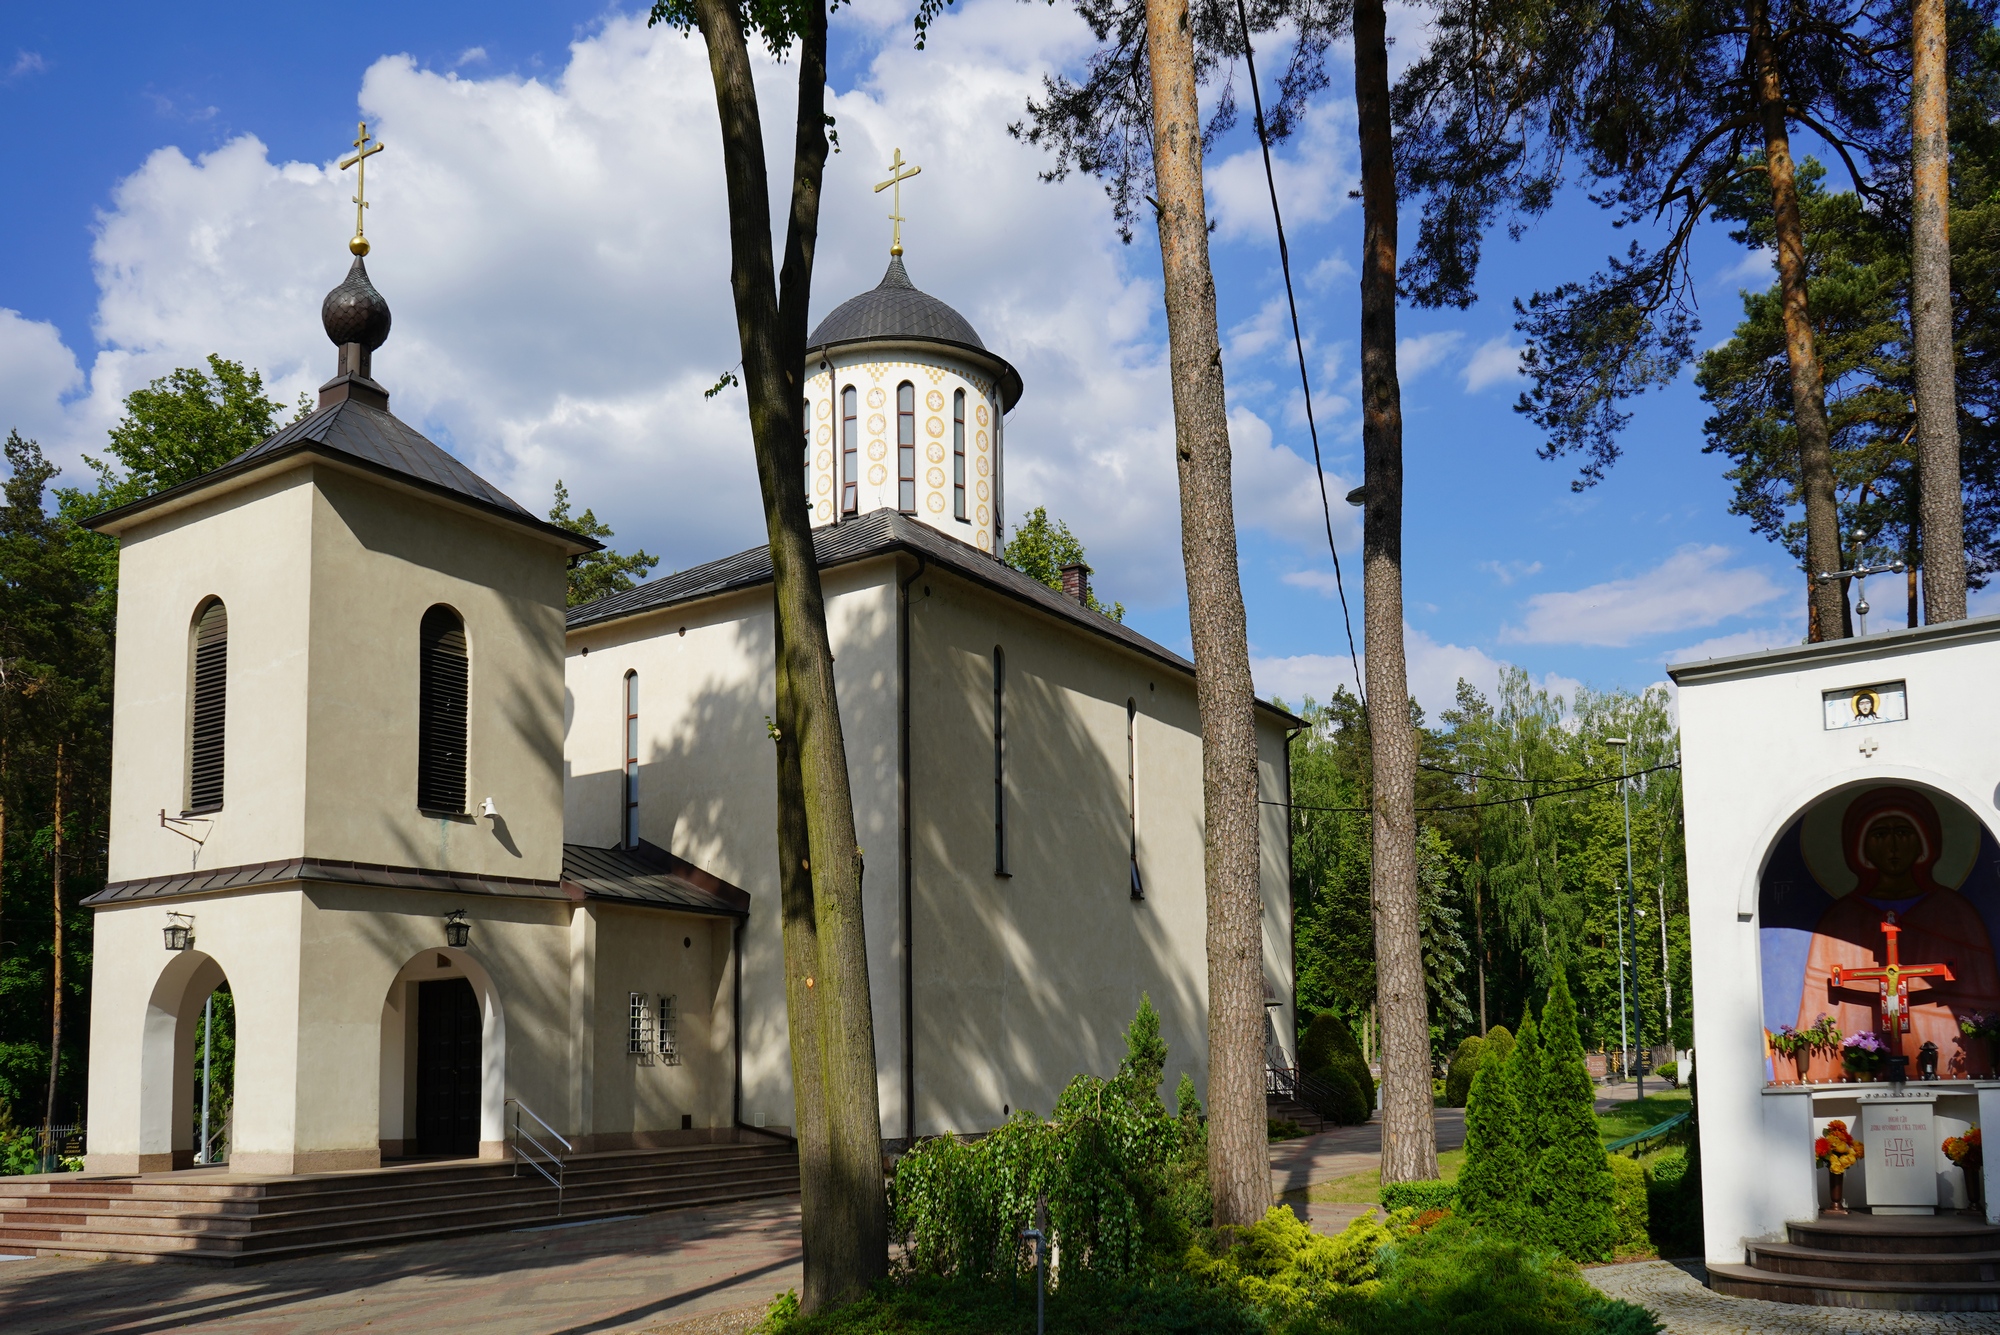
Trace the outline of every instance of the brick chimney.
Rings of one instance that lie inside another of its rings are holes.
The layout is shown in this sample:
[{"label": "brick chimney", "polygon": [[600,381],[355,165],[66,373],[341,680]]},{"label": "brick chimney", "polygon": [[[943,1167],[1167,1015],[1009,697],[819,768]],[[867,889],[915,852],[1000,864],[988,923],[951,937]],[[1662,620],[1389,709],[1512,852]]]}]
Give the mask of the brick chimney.
[{"label": "brick chimney", "polygon": [[1065,596],[1086,607],[1090,606],[1089,576],[1092,568],[1087,565],[1079,562],[1061,566],[1060,571],[1062,591]]}]

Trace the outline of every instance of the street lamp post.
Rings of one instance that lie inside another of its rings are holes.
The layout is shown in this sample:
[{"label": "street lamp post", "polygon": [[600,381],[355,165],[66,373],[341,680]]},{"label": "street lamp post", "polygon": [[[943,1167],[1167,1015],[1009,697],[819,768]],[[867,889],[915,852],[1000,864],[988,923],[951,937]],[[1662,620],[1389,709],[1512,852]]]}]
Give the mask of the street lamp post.
[{"label": "street lamp post", "polygon": [[[1621,762],[1620,787],[1623,806],[1626,870],[1624,909],[1633,913],[1635,954],[1632,983],[1634,1036],[1637,1049],[1635,1067],[1638,1098],[1644,1098],[1643,1007],[1636,967],[1637,922],[1631,838],[1627,753],[1631,739],[1629,735],[1606,739],[1607,743],[1618,748]],[[1621,911],[1620,958],[1621,986],[1621,1010],[1623,1005],[1623,981],[1624,970],[1622,924],[1623,913]],[[1623,1017],[1621,1013],[1621,1038],[1622,1042]]]}]

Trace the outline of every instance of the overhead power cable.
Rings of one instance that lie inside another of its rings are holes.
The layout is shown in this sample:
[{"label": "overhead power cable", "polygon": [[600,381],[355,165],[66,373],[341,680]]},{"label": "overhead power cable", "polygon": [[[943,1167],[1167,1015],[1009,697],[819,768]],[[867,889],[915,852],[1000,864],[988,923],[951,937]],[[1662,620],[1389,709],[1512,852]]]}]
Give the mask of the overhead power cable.
[{"label": "overhead power cable", "polygon": [[1305,409],[1313,451],[1316,479],[1321,497],[1325,526],[1357,689],[1365,713],[1367,706],[1367,694],[1358,660],[1340,562],[1331,524],[1330,505],[1326,486],[1300,326],[1289,263],[1289,256],[1275,184],[1270,144],[1254,62],[1254,53],[1244,0],[1236,0],[1245,46],[1247,71],[1251,87],[1256,125],[1274,218],[1278,248],[1294,334]]}]

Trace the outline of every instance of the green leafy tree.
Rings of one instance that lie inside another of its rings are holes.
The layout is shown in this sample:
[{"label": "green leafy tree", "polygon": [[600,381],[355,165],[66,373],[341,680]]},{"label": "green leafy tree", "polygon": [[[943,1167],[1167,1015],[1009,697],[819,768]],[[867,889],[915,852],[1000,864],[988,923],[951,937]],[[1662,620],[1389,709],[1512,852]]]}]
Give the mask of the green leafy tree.
[{"label": "green leafy tree", "polygon": [[[1024,522],[1016,525],[1012,536],[1002,550],[1006,564],[1055,590],[1061,591],[1061,569],[1069,565],[1087,565],[1084,546],[1061,520],[1050,520],[1044,506],[1036,506]],[[1095,611],[1122,623],[1125,610],[1121,602],[1107,607],[1100,602],[1094,589],[1086,588],[1088,605]]]},{"label": "green leafy tree", "polygon": [[1585,1066],[1575,1008],[1567,985],[1559,977],[1550,991],[1541,1026],[1540,1099],[1531,1111],[1540,1129],[1538,1151],[1530,1174],[1533,1224],[1545,1244],[1579,1262],[1609,1259],[1618,1235],[1614,1186],[1594,1115],[1594,1090]]},{"label": "green leafy tree", "polygon": [[1118,1070],[1118,1077],[1136,1090],[1147,1091],[1156,1099],[1163,1079],[1169,1049],[1161,1033],[1160,1018],[1147,993],[1142,993],[1139,1007],[1125,1034],[1127,1050]]},{"label": "green leafy tree", "polygon": [[[567,581],[567,604],[572,607],[632,588],[644,580],[659,563],[659,558],[639,549],[628,555],[606,548],[570,559]],[[615,535],[611,526],[598,520],[589,507],[579,515],[572,514],[569,494],[563,481],[559,479],[555,483],[554,502],[549,513],[550,522],[580,536],[593,539],[608,539]]]},{"label": "green leafy tree", "polygon": [[1479,1064],[1466,1105],[1465,1161],[1458,1178],[1460,1209],[1474,1223],[1515,1237],[1530,1236],[1529,1195],[1530,1162],[1525,1149],[1523,1131],[1529,1121],[1516,1095],[1513,1077],[1504,1062],[1495,1060]]}]

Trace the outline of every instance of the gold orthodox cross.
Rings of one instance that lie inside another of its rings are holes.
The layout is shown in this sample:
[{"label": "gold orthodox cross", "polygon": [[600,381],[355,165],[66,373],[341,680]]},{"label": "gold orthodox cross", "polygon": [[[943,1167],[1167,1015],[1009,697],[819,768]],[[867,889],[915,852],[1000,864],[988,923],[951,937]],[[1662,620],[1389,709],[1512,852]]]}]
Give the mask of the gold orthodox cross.
[{"label": "gold orthodox cross", "polygon": [[912,164],[906,167],[900,148],[896,148],[890,178],[873,186],[876,194],[893,187],[891,219],[894,225],[891,255],[898,258],[903,252],[900,239],[900,223],[904,220],[900,214],[900,183],[920,173],[921,167]]},{"label": "gold orthodox cross", "polygon": [[350,251],[358,257],[365,256],[370,248],[365,236],[364,211],[368,206],[365,197],[365,162],[367,158],[383,150],[384,144],[369,137],[365,122],[358,123],[358,138],[352,142],[357,151],[338,163],[341,171],[353,166],[357,171],[357,194],[351,198],[357,207],[355,236],[349,242]]}]

